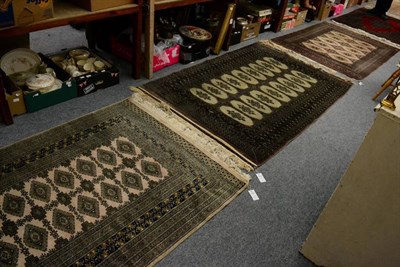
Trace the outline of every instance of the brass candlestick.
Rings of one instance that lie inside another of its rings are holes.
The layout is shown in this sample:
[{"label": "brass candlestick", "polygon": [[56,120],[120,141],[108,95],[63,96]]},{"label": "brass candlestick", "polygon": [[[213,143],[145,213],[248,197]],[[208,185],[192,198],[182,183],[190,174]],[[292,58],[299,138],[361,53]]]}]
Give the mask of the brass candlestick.
[{"label": "brass candlestick", "polygon": [[386,107],[394,111],[396,108],[395,102],[396,98],[400,95],[400,83],[397,83],[397,84],[389,94],[386,98],[381,101],[381,104]]}]

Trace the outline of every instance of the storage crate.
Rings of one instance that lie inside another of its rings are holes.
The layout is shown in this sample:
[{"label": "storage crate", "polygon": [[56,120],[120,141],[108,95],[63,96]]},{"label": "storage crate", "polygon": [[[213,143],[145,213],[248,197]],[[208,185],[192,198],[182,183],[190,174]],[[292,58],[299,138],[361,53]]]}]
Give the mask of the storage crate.
[{"label": "storage crate", "polygon": [[98,71],[91,72],[74,77],[74,79],[76,82],[77,92],[78,96],[83,96],[96,91],[99,89],[103,89],[117,84],[119,83],[119,71],[116,67],[103,57],[86,47],[78,47],[66,50],[60,53],[52,54],[47,57],[54,58],[60,56],[66,58],[70,50],[81,49],[86,50],[90,52],[90,57],[94,57],[105,63],[105,69]]},{"label": "storage crate", "polygon": [[39,91],[29,92],[24,92],[24,99],[27,111],[30,112],[34,112],[39,110],[71,99],[77,97],[77,89],[76,84],[74,79],[71,79],[69,75],[63,70],[56,65],[49,59],[45,55],[39,54],[42,60],[46,65],[54,70],[56,74],[56,77],[62,81],[62,87],[59,89],[45,93]]}]

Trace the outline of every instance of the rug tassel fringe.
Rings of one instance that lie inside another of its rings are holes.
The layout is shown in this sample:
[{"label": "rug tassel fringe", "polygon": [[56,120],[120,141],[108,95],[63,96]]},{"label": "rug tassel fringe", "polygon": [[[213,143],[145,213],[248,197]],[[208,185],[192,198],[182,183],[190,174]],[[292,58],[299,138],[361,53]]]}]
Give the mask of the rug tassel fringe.
[{"label": "rug tassel fringe", "polygon": [[252,166],[248,163],[244,161],[207,135],[202,132],[194,126],[176,114],[168,107],[166,103],[161,103],[156,99],[139,88],[137,87],[130,87],[130,90],[134,93],[130,99],[131,102],[155,118],[173,131],[178,134],[190,143],[195,146],[208,156],[223,166],[237,177],[247,182],[251,179],[249,172],[254,170],[254,166]]}]

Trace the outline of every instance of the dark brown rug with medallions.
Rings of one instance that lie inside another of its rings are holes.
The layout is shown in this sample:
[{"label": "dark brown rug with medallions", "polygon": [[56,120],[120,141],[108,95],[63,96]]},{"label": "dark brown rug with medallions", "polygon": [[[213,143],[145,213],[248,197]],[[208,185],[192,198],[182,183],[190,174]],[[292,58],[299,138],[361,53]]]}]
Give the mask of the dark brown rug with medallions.
[{"label": "dark brown rug with medallions", "polygon": [[332,19],[335,21],[349,26],[353,28],[362,30],[372,34],[386,39],[396,44],[400,44],[400,20],[393,18],[383,19],[376,16],[367,12],[369,9],[361,8],[363,9],[358,9],[344,15]]},{"label": "dark brown rug with medallions", "polygon": [[147,83],[139,88],[156,98],[193,123],[217,140],[255,166],[259,166],[291,140],[318,117],[350,88],[352,84],[297,60],[282,52],[276,50],[267,44],[259,43],[228,53],[160,79]]},{"label": "dark brown rug with medallions", "polygon": [[364,35],[336,25],[332,23],[324,22],[293,33],[272,39],[272,41],[298,53],[312,60],[354,79],[361,80],[367,76],[399,51],[400,50]]},{"label": "dark brown rug with medallions", "polygon": [[0,266],[127,266],[146,266],[159,260],[236,197],[247,185],[247,181],[218,164],[179,136],[127,100],[76,120],[0,150],[0,228]]}]

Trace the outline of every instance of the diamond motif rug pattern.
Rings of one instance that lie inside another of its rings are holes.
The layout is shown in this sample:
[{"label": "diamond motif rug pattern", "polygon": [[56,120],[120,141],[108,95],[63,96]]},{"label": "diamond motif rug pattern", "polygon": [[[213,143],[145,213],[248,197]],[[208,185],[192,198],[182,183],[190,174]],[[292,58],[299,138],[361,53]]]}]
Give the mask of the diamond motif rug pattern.
[{"label": "diamond motif rug pattern", "polygon": [[272,41],[286,48],[294,51],[316,62],[354,79],[361,80],[367,76],[399,51],[398,49],[358,33],[331,23],[324,22],[293,33],[272,39]]},{"label": "diamond motif rug pattern", "polygon": [[0,266],[89,266],[104,265],[145,266],[157,260],[229,202],[248,184],[234,176],[183,139],[127,100],[0,150],[0,228]]},{"label": "diamond motif rug pattern", "polygon": [[[353,28],[360,29],[367,32],[380,37],[384,38],[393,42],[393,43],[400,44],[400,20],[394,18],[382,19],[372,14],[369,14],[367,9],[358,9],[333,19],[334,21],[345,24]],[[400,16],[400,14],[397,15]]]},{"label": "diamond motif rug pattern", "polygon": [[167,103],[172,109],[199,127],[246,160],[254,165],[260,165],[298,134],[321,114],[350,88],[350,83],[336,77],[297,60],[282,52],[276,50],[265,44],[259,43],[226,54],[158,80],[153,81],[141,86],[142,90],[150,94],[160,101]]}]

